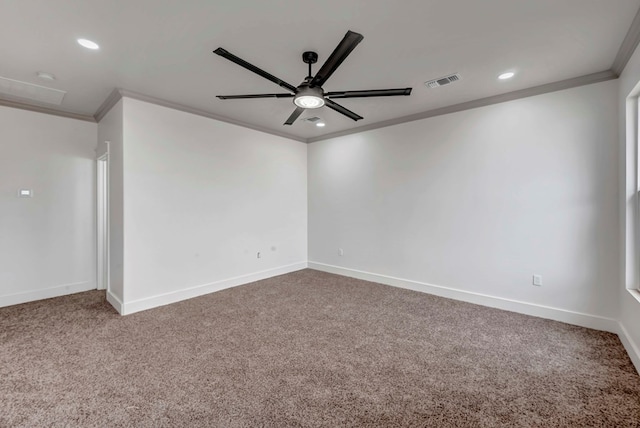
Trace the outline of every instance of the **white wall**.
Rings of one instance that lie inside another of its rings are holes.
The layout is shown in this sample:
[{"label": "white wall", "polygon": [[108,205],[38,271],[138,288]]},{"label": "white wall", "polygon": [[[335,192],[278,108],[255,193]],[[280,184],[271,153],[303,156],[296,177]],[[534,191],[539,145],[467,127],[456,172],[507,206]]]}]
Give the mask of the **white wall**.
[{"label": "white wall", "polygon": [[124,314],[209,292],[229,286],[306,267],[307,253],[307,221],[306,144],[124,97],[124,180]]},{"label": "white wall", "polygon": [[[618,308],[618,270],[617,149],[617,81],[610,81],[313,143],[309,147],[309,259],[311,267],[362,277],[457,298],[614,331]],[[543,274],[543,287],[532,286],[532,274]],[[344,249],[344,256],[338,256],[338,248]]]},{"label": "white wall", "polygon": [[[95,223],[95,155],[97,124],[0,106],[0,306],[4,306],[96,288]],[[33,198],[18,198],[18,189],[33,189]]]},{"label": "white wall", "polygon": [[109,263],[109,281],[107,296],[110,302],[120,311],[124,299],[124,286],[123,269],[124,257],[123,253],[124,245],[123,200],[124,185],[123,180],[123,102],[121,99],[102,119],[98,126],[98,156],[108,151],[109,173]]},{"label": "white wall", "polygon": [[633,92],[636,98],[640,93],[640,49],[637,49],[624,70],[619,80],[619,151],[620,155],[619,188],[619,206],[621,219],[619,232],[621,257],[620,306],[620,312],[619,317],[622,328],[621,338],[636,367],[640,372],[640,298],[625,289],[637,288],[639,284],[638,271],[638,201],[636,195],[638,188],[636,171],[637,165],[637,150],[638,132],[636,126],[638,115],[637,100],[627,99]]}]

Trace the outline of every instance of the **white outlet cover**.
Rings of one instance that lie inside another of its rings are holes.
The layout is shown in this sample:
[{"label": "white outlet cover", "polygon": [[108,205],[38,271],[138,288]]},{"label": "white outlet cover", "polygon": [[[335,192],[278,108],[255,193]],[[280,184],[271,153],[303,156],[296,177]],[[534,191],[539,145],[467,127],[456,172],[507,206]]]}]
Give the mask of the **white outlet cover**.
[{"label": "white outlet cover", "polygon": [[20,189],[18,192],[18,196],[22,198],[31,198],[33,195],[33,193],[31,189]]},{"label": "white outlet cover", "polygon": [[540,286],[542,285],[542,275],[533,275],[533,285]]}]

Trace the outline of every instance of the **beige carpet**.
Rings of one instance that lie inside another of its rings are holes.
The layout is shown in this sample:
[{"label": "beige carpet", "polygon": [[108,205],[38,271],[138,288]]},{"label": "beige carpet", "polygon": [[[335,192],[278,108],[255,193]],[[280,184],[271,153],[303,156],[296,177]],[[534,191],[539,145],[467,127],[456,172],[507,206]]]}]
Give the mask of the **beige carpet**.
[{"label": "beige carpet", "polygon": [[120,426],[143,427],[510,427],[519,426],[564,427],[640,427],[640,380],[616,335],[309,270],[305,270],[121,318],[105,301],[103,292],[95,291],[0,309],[0,427],[111,427]]}]

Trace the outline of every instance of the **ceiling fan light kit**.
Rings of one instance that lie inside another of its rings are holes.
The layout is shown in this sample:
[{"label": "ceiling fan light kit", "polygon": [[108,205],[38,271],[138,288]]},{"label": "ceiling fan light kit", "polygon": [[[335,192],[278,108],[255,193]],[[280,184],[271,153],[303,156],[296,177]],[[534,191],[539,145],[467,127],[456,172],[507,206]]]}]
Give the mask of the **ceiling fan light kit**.
[{"label": "ceiling fan light kit", "polygon": [[235,99],[269,98],[292,98],[296,108],[283,125],[292,125],[306,109],[314,109],[326,106],[337,112],[346,116],[355,121],[363,119],[363,117],[334,102],[331,98],[354,98],[392,96],[409,96],[413,88],[325,92],[322,86],[353,50],[365,38],[360,34],[349,30],[344,37],[316,74],[312,77],[312,64],[317,62],[318,56],[316,52],[308,51],[303,53],[302,58],[304,63],[308,64],[309,74],[300,85],[296,87],[255,66],[220,47],[213,52],[251,71],[291,92],[289,93],[255,94],[247,95],[218,95],[217,97],[222,100]]},{"label": "ceiling fan light kit", "polygon": [[308,109],[313,109],[322,107],[325,103],[324,99],[324,95],[321,88],[317,87],[315,88],[305,87],[301,86],[297,93],[294,97],[293,101],[296,106]]}]

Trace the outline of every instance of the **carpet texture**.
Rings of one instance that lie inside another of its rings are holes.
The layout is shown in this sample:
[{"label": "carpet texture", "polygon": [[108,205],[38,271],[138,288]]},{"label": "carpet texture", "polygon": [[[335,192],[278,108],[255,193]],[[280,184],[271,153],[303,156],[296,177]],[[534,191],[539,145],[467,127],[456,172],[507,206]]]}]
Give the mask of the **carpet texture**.
[{"label": "carpet texture", "polygon": [[104,299],[104,292],[93,291],[0,309],[0,427],[343,427],[640,427],[640,379],[616,335],[310,270],[304,270],[120,318]]}]

